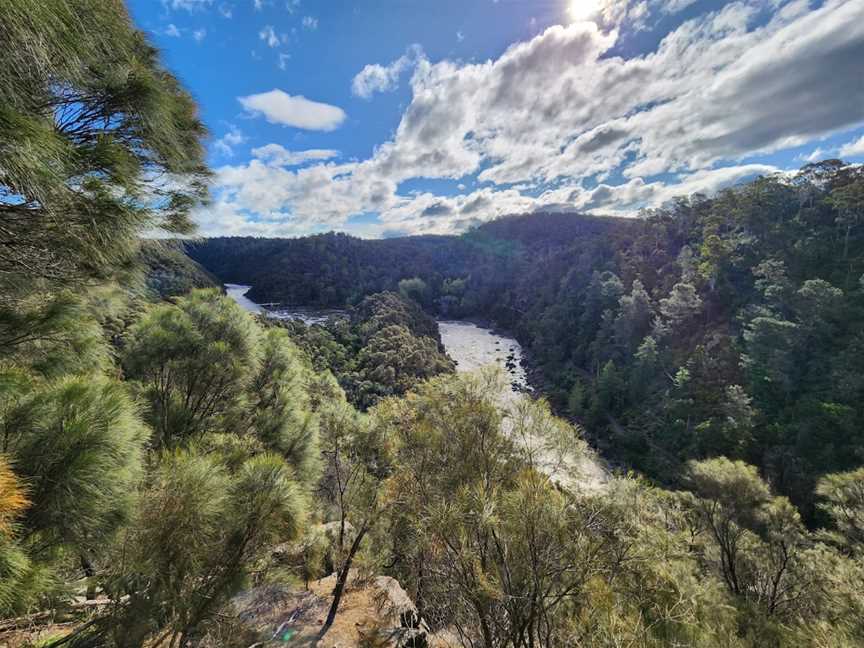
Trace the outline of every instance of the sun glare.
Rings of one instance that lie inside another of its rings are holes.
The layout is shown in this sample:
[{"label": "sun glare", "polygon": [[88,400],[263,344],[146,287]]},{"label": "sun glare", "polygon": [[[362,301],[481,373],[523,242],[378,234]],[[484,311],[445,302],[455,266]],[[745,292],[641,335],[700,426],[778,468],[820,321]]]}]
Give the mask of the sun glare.
[{"label": "sun glare", "polygon": [[567,9],[568,15],[573,22],[583,22],[590,21],[598,15],[600,8],[600,0],[570,0]]}]

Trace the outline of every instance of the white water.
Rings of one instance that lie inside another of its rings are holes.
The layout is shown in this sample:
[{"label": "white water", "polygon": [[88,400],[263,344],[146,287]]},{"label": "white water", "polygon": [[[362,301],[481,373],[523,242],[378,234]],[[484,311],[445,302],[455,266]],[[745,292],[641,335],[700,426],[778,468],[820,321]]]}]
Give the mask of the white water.
[{"label": "white water", "polygon": [[237,303],[249,312],[255,314],[263,314],[276,319],[297,319],[308,325],[322,323],[334,316],[345,316],[345,311],[333,309],[323,310],[302,308],[284,309],[266,309],[245,296],[252,286],[235,284],[225,284],[227,294]]},{"label": "white water", "polygon": [[[509,415],[504,422],[504,429],[512,433],[514,422],[521,418],[519,403],[525,393],[531,392],[522,362],[522,348],[516,340],[466,321],[439,321],[438,325],[446,353],[456,362],[458,372],[471,372],[490,365],[498,366],[506,372],[510,387],[500,394],[499,404]],[[532,435],[530,439],[522,436],[521,441],[530,449],[536,466],[565,488],[573,490],[593,491],[603,489],[609,480],[609,474],[593,451],[586,444],[584,452],[572,452],[569,444],[563,449],[547,442],[542,438]],[[574,440],[573,446],[579,443]]]},{"label": "white water", "polygon": [[[521,395],[531,391],[522,362],[522,348],[516,340],[470,322],[446,320],[437,322],[446,354],[456,362],[457,372],[472,372],[490,365],[498,366],[505,372],[510,386],[501,394],[500,406],[511,413],[509,420],[515,419]],[[565,456],[544,446],[542,439],[522,439],[530,445],[539,467],[562,486],[575,490],[596,490],[604,488],[609,479],[609,474],[589,447],[585,453],[569,453]],[[333,315],[344,315],[344,311],[301,309],[268,311],[245,296],[251,286],[225,284],[226,292],[240,305],[251,313],[265,313],[272,317],[300,319],[307,324],[314,324],[323,322]]]},{"label": "white water", "polygon": [[471,372],[493,364],[506,372],[511,389],[509,396],[530,391],[525,370],[522,364],[522,348],[515,339],[493,333],[490,329],[482,328],[471,322],[444,320],[438,322],[441,338],[447,355],[457,363],[457,372]]},{"label": "white water", "polygon": [[251,289],[252,286],[235,284],[225,284],[225,288],[228,295],[238,304],[248,311],[255,314],[264,313],[265,311],[263,308],[245,296],[247,292]]}]

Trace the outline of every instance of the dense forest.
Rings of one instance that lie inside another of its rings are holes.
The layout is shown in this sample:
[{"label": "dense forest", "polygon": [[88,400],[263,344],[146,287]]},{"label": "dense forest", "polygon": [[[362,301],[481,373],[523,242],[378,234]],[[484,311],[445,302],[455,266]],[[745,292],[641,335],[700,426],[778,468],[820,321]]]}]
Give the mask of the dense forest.
[{"label": "dense forest", "polygon": [[[359,646],[444,646],[533,648],[538,646],[851,647],[864,643],[864,481],[859,442],[862,196],[860,170],[833,163],[807,168],[794,178],[768,178],[710,199],[694,197],[634,222],[551,215],[503,220],[458,239],[433,239],[428,255],[412,254],[413,238],[396,244],[408,265],[361,269],[332,256],[296,260],[311,287],[317,262],[323,277],[341,276],[354,311],[331,347],[350,350],[348,365],[329,357],[311,333],[248,314],[210,282],[205,272],[145,234],[193,234],[190,210],[206,199],[205,130],[195,104],[118,0],[0,0],[0,301],[0,643],[11,646],[122,648],[336,645],[345,636]],[[543,398],[500,403],[500,374],[452,374],[431,319],[420,308],[494,317],[528,341],[557,404],[604,437],[647,476],[620,474],[596,491],[549,477],[543,458],[589,454],[582,428],[555,416]],[[356,623],[344,601],[388,577],[410,596],[393,622]],[[331,370],[342,380],[374,383],[355,408]],[[366,244],[333,235],[313,240],[360,249]],[[241,242],[247,250],[286,242]],[[809,525],[783,492],[802,504]],[[226,271],[196,255],[218,277]]]},{"label": "dense forest", "polygon": [[[420,237],[372,242],[336,235],[287,240],[211,239],[192,251],[206,265],[210,256],[232,256],[232,277],[250,282],[265,274],[259,293],[265,299],[284,299],[283,286],[302,286],[303,294],[330,294],[330,277],[340,276],[342,295],[359,295],[382,287],[400,289],[433,313],[486,319],[511,330],[529,351],[543,390],[559,411],[581,422],[611,460],[678,487],[686,460],[722,455],[757,464],[767,479],[815,520],[813,488],[821,474],[858,467],[864,458],[861,366],[864,320],[864,170],[835,161],[809,165],[796,174],[762,178],[711,197],[695,195],[628,221],[564,214],[535,214],[500,219],[452,239]],[[321,262],[322,274],[293,274],[293,269]],[[336,250],[352,249],[349,260],[341,259]]]},{"label": "dense forest", "polygon": [[402,395],[422,381],[454,370],[453,362],[445,355],[436,323],[415,301],[395,293],[385,292],[370,295],[349,310],[348,318],[334,317],[323,324],[307,325],[296,319],[277,320],[272,324],[287,329],[293,341],[307,354],[316,370],[331,372],[345,392],[347,400],[363,411],[387,396]]}]

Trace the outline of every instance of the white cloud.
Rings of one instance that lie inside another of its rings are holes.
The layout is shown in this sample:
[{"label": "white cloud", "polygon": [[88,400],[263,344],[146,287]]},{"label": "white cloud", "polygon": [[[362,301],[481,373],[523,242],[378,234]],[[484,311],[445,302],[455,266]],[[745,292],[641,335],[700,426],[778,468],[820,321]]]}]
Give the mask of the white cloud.
[{"label": "white cloud", "polygon": [[167,9],[176,10],[184,10],[190,12],[198,11],[208,8],[212,5],[213,0],[163,0],[163,4]]},{"label": "white cloud", "polygon": [[302,25],[305,29],[312,30],[316,30],[318,27],[318,19],[312,16],[305,16],[302,20]]},{"label": "white cloud", "polygon": [[167,26],[163,32],[166,36],[173,37],[180,37],[181,33],[179,29],[172,23]]},{"label": "white cloud", "polygon": [[864,136],[861,136],[858,140],[849,142],[841,147],[839,153],[840,157],[847,157],[864,156]]},{"label": "white cloud", "polygon": [[280,53],[278,57],[278,64],[279,69],[285,71],[287,68],[288,62],[291,58],[291,55],[286,53]]},{"label": "white cloud", "polygon": [[465,36],[463,32],[461,31],[457,31],[456,33],[456,37],[458,42],[462,42],[465,40]]},{"label": "white cloud", "polygon": [[278,144],[272,143],[261,147],[253,148],[251,152],[253,156],[268,165],[280,167],[297,166],[310,161],[318,161],[330,159],[339,155],[338,151],[326,149],[314,149],[298,151],[291,151]]},{"label": "white cloud", "polygon": [[203,41],[206,36],[207,32],[205,28],[200,28],[192,31],[192,36],[195,41],[199,43]]},{"label": "white cloud", "polygon": [[231,124],[229,131],[219,139],[214,142],[213,147],[215,151],[224,157],[232,157],[234,153],[233,148],[247,141],[248,138],[238,129]]},{"label": "white cloud", "polygon": [[415,44],[408,48],[405,54],[385,66],[378,64],[368,64],[352,79],[352,93],[368,100],[375,92],[388,92],[396,89],[402,73],[411,68],[425,58],[422,48]]},{"label": "white cloud", "polygon": [[265,3],[264,0],[253,0],[253,4],[254,8],[257,12],[262,10]]},{"label": "white cloud", "polygon": [[[610,1],[603,5],[618,22],[553,26],[527,41],[514,44],[496,59],[478,62],[432,61],[410,51],[388,65],[367,65],[355,78],[351,88],[361,98],[397,87],[401,75],[412,69],[411,98],[391,139],[379,145],[367,160],[338,164],[329,159],[294,169],[274,165],[275,155],[218,170],[215,190],[226,214],[256,214],[257,221],[285,231],[344,226],[351,214],[378,213],[382,228],[414,232],[449,232],[502,213],[567,208],[626,215],[693,191],[708,193],[753,176],[777,171],[771,164],[746,164],[742,160],[812,142],[864,125],[864,94],[860,61],[864,59],[864,5],[858,0],[828,0],[813,10],[805,0],[773,3],[755,0],[733,2],[687,21],[666,36],[653,52],[627,58],[608,53],[618,42],[618,31],[603,26],[621,24],[621,5],[640,20],[665,11],[681,11],[686,3],[650,0],[639,15],[636,4]],[[307,128],[335,128],[346,118],[340,109],[276,91],[239,99],[248,111],[262,114],[271,122]],[[450,179],[468,187],[476,177],[481,186],[465,195],[399,194],[399,183],[416,178]],[[864,148],[861,138],[842,147],[846,155]]]},{"label": "white cloud", "polygon": [[263,115],[268,122],[310,130],[330,131],[336,129],[344,122],[346,115],[341,108],[328,104],[309,100],[302,96],[292,96],[279,89],[275,89],[268,92],[237,98],[246,111],[254,115]]},{"label": "white cloud", "polygon": [[824,159],[829,155],[828,151],[824,150],[819,146],[808,155],[804,158],[807,162],[813,162]]},{"label": "white cloud", "polygon": [[281,38],[276,32],[272,25],[267,25],[263,27],[259,33],[259,39],[265,42],[269,47],[274,48],[279,46],[284,41],[288,41],[284,34]]},{"label": "white cloud", "polygon": [[218,8],[220,15],[224,18],[228,19],[232,18],[233,14],[233,7],[229,4],[225,3],[221,3]]}]

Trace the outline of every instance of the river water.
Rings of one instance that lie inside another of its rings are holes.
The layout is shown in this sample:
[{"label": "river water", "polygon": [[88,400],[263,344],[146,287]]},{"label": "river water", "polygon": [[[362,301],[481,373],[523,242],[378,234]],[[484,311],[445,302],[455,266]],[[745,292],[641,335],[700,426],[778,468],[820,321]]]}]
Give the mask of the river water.
[{"label": "river water", "polygon": [[247,292],[251,289],[252,286],[235,284],[225,284],[225,288],[228,295],[238,304],[248,311],[255,314],[265,313],[265,309],[245,296]]},{"label": "river water", "polygon": [[265,308],[246,297],[246,293],[250,290],[252,286],[236,284],[225,284],[226,293],[237,303],[249,312],[256,314],[263,314],[276,319],[298,319],[307,325],[323,323],[332,317],[346,317],[346,311],[334,309],[317,309],[305,308],[273,309]]},{"label": "river water", "polygon": [[[512,421],[517,420],[521,395],[532,392],[522,363],[523,357],[522,348],[515,339],[468,321],[438,320],[440,335],[447,355],[456,362],[456,372],[472,372],[491,365],[497,366],[505,372],[509,383],[499,397],[499,404],[504,411],[510,413],[505,419],[505,426],[512,427]],[[532,446],[539,467],[562,486],[576,490],[603,490],[609,479],[609,473],[591,449],[564,457],[559,451],[547,450],[540,439],[522,439]],[[248,311],[256,314],[265,313],[269,316],[284,319],[299,319],[308,324],[322,323],[332,316],[344,315],[345,311],[304,309],[267,310],[244,296],[251,286],[225,284],[227,294]]]}]

